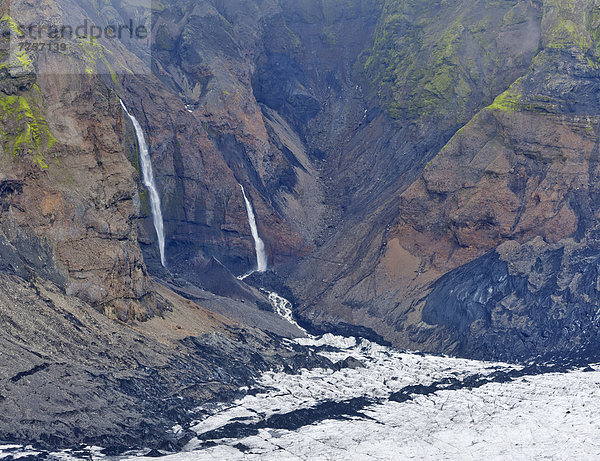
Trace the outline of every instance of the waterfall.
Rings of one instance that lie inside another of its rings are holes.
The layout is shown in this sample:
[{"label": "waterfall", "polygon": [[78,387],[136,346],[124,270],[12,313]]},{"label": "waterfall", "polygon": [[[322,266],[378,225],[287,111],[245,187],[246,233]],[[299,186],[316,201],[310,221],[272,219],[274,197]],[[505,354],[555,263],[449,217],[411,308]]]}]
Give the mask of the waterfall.
[{"label": "waterfall", "polygon": [[247,197],[245,193],[244,187],[240,184],[244,199],[248,217],[249,224],[251,228],[251,232],[255,243],[255,247],[257,262],[257,272],[265,272],[267,268],[267,257],[265,251],[264,243],[260,237],[258,233],[254,211],[251,203]]},{"label": "waterfall", "polygon": [[164,227],[162,215],[160,199],[155,182],[151,161],[148,148],[142,128],[136,118],[131,114],[128,111],[122,100],[120,100],[121,105],[133,124],[138,142],[140,154],[140,161],[142,173],[142,180],[149,193],[150,204],[152,217],[158,240],[161,260],[162,265],[166,267],[165,262],[165,244]]}]

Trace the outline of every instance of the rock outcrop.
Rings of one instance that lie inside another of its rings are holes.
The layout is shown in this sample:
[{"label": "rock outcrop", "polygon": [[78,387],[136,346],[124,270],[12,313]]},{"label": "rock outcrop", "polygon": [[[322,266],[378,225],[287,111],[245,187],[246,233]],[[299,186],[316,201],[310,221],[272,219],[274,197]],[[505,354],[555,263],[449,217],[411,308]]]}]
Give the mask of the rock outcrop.
[{"label": "rock outcrop", "polygon": [[[125,155],[123,136],[124,121],[114,95],[98,78],[78,75],[54,75],[48,72],[36,73],[36,61],[27,62],[16,84],[13,57],[5,51],[0,77],[1,116],[3,125],[0,182],[2,190],[2,209],[0,213],[3,264],[13,273],[28,277],[34,274],[45,277],[61,286],[68,294],[77,296],[113,317],[124,320],[143,319],[156,310],[151,285],[137,240],[136,202],[140,201],[135,192],[134,169]],[[11,26],[7,15],[2,22],[4,29]],[[20,60],[31,59],[26,54]],[[3,37],[5,48],[8,38]]]},{"label": "rock outcrop", "polygon": [[[116,0],[83,6],[69,0],[13,1],[1,20],[2,48],[0,52],[0,311],[10,329],[0,340],[18,358],[7,363],[0,389],[0,403],[14,429],[9,438],[59,444],[74,440],[100,444],[118,426],[124,444],[143,436],[143,420],[150,421],[152,434],[168,422],[158,412],[171,411],[156,399],[144,405],[146,396],[185,396],[168,421],[181,417],[188,406],[234,388],[265,368],[300,361],[272,335],[294,336],[302,333],[275,315],[259,287],[271,286],[293,299],[300,322],[316,330],[352,333],[414,349],[514,361],[578,354],[591,360],[598,356],[598,196],[600,116],[600,14],[595,0],[423,1],[299,0],[171,0],[151,10],[151,52],[121,41],[81,40],[64,53],[8,53],[8,40],[20,27],[10,12],[20,12],[19,20],[40,23],[59,20],[64,13],[105,24],[116,18],[143,20],[137,7]],[[147,138],[165,217],[167,268],[161,266],[146,192],[141,184],[136,137],[118,99],[139,119]],[[48,383],[33,400],[41,410],[46,395],[70,394],[73,408],[63,402],[57,409],[76,416],[57,427],[58,412],[44,420],[18,421],[19,397],[42,382]],[[256,265],[254,245],[239,184],[243,185],[256,211],[259,235],[265,242],[271,272],[236,279]],[[101,389],[98,406],[117,401],[115,409],[101,414],[102,426],[78,426],[94,390]],[[235,354],[257,363],[237,371],[222,360]],[[130,407],[132,420],[123,424],[116,415]],[[57,340],[41,333],[57,331]]]},{"label": "rock outcrop", "polygon": [[333,367],[332,363],[285,344],[275,335],[243,327],[205,309],[160,285],[155,284],[155,297],[164,314],[142,323],[128,324],[111,320],[76,298],[67,295],[54,284],[38,279],[27,281],[0,272],[0,317],[3,327],[0,333],[0,410],[3,416],[0,426],[3,441],[24,442],[49,450],[82,444],[100,446],[115,454],[135,447],[171,450],[181,449],[190,437],[187,433],[176,434],[170,429],[176,424],[189,423],[195,407],[211,399],[226,399],[238,395],[238,388],[249,384],[261,371],[316,366]]},{"label": "rock outcrop", "polygon": [[[516,4],[506,13],[497,40],[507,37],[501,31],[522,25],[522,64],[515,71],[523,74],[471,118],[441,147],[422,150],[422,171],[413,177],[397,178],[394,196],[376,195],[372,201],[385,200],[373,213],[382,220],[373,226],[368,221],[343,232],[364,228],[360,246],[339,242],[328,251],[329,270],[335,269],[325,288],[303,308],[303,316],[315,322],[344,322],[370,326],[397,345],[433,351],[446,351],[470,356],[521,360],[540,355],[571,354],[583,347],[595,351],[598,292],[577,285],[585,263],[575,255],[587,254],[593,271],[597,209],[595,205],[598,143],[598,110],[597,7],[594,2],[536,3]],[[464,114],[482,77],[461,100],[458,92],[467,81],[462,58],[470,56],[464,47],[474,32],[465,20],[478,15],[475,2],[469,14],[459,7],[461,28],[451,42],[464,51],[452,53],[448,47],[440,47],[438,22],[435,27],[432,59],[422,72],[453,76],[452,91],[434,94],[405,80],[411,73],[392,73],[392,86],[387,105],[390,115],[402,121],[412,116],[407,101],[419,108],[419,126],[431,131],[450,122],[443,113]],[[384,21],[379,36],[406,37],[406,29],[385,29],[391,24],[408,24],[428,15],[427,7]],[[531,285],[541,271],[555,276],[557,285]],[[539,247],[540,259],[523,263],[522,253]],[[505,252],[509,245],[525,245],[522,251]],[[451,54],[439,62],[434,59],[440,51]],[[428,125],[427,118],[442,118],[435,127]],[[302,270],[294,276],[299,283],[307,273]],[[440,110],[432,110],[431,98],[440,104]],[[521,267],[518,277],[511,271],[514,264]],[[549,256],[564,250],[564,259]],[[437,81],[424,76],[430,86]],[[566,287],[568,278],[577,284]],[[376,54],[373,62],[383,59]]]}]

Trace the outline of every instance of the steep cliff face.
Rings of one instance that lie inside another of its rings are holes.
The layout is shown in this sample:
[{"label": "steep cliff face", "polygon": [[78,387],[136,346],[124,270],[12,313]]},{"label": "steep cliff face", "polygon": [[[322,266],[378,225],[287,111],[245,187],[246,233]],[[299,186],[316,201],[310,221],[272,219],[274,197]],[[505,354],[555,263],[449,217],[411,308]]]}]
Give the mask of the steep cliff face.
[{"label": "steep cliff face", "polygon": [[[0,162],[0,180],[2,191],[2,209],[0,213],[2,266],[13,273],[28,278],[37,274],[52,280],[70,294],[85,300],[110,316],[125,320],[142,319],[156,310],[151,285],[137,241],[136,201],[134,175],[135,171],[125,155],[123,144],[124,121],[114,94],[98,78],[51,74],[47,67],[65,64],[50,61],[34,62],[25,52],[16,63],[5,47],[0,75],[0,111],[3,126]],[[7,34],[12,26],[10,16],[3,16],[2,25]],[[40,7],[38,15],[51,14]],[[4,33],[3,38],[6,48],[8,37]]]},{"label": "steep cliff face", "polygon": [[[446,343],[473,354],[484,354],[469,335],[479,338],[498,355],[508,357],[583,347],[596,350],[598,292],[578,284],[591,272],[597,244],[595,234],[598,212],[596,190],[598,139],[598,62],[595,42],[597,7],[593,2],[574,3],[546,5],[542,33],[543,48],[536,57],[528,74],[518,80],[458,133],[432,162],[422,176],[402,197],[400,209],[408,218],[393,231],[401,246],[428,259],[430,267],[446,273],[444,284],[452,283],[462,269],[454,269],[494,249],[508,265],[508,273],[519,272],[529,283],[501,294],[495,292],[478,299],[461,294],[464,306],[475,303],[481,311],[466,329],[446,330]],[[420,333],[442,323],[432,312],[432,301],[427,297],[423,318],[427,323],[415,329]],[[490,330],[519,336],[521,340],[503,350],[501,333],[493,340],[489,339]],[[499,245],[507,240],[520,250],[510,251]],[[581,253],[588,255],[590,267],[582,265]],[[497,276],[488,274],[479,283],[484,285]],[[537,262],[529,255],[533,248],[540,252]],[[439,287],[441,282],[435,282],[431,296]],[[471,265],[473,275],[480,271]],[[455,308],[447,307],[450,317]]]},{"label": "steep cliff face", "polygon": [[[562,2],[469,0],[449,2],[329,0],[207,1],[172,0],[151,11],[152,59],[145,63],[143,50],[112,43],[105,50],[84,48],[70,58],[50,55],[31,63],[25,58],[1,67],[4,121],[1,195],[2,267],[24,278],[39,273],[74,296],[121,320],[143,319],[157,312],[149,272],[190,298],[214,300],[214,309],[265,328],[277,322],[273,314],[258,312],[267,302],[262,293],[234,278],[256,266],[254,245],[239,184],[243,185],[256,211],[259,235],[265,241],[271,273],[260,282],[286,283],[297,300],[299,316],[317,329],[354,328],[403,346],[491,358],[521,359],[538,354],[559,353],[594,342],[596,292],[582,289],[592,272],[570,285],[565,282],[595,254],[596,188],[598,141],[598,5],[590,0]],[[141,185],[135,133],[117,103],[120,97],[140,122],[148,140],[165,219],[168,272],[161,267],[146,192]],[[114,1],[76,13],[103,22],[116,15],[137,14],[134,5]],[[39,13],[23,4],[28,15],[50,16],[74,5],[65,0],[44,2]],[[91,77],[56,71],[68,65],[95,66]],[[110,55],[131,72],[113,73],[103,57]],[[551,267],[562,275],[550,281]],[[503,334],[520,340],[502,343]],[[8,19],[3,26],[6,33],[14,26]],[[570,334],[548,335],[557,328]]]},{"label": "steep cliff face", "polygon": [[[500,51],[504,28],[522,27],[520,41],[512,42],[503,65],[489,74],[492,79],[466,79],[463,58],[471,56],[464,46],[473,32],[467,19],[478,17],[476,3],[460,21],[455,56],[434,32],[434,50],[424,69],[425,85],[415,83],[411,66],[394,66],[408,58],[401,53],[377,82],[391,116],[403,120],[411,117],[411,104],[418,109],[419,126],[431,130],[452,123],[444,113],[465,114],[480,83],[502,76],[517,49],[523,52],[515,81],[491,101],[490,95],[473,100],[490,103],[465,124],[439,149],[420,150],[427,161],[416,178],[397,178],[396,193],[374,212],[382,220],[359,245],[339,241],[327,259],[339,264],[323,293],[304,307],[303,316],[323,324],[344,322],[370,326],[400,346],[486,357],[521,359],[541,354],[568,353],[578,348],[596,349],[598,291],[580,286],[580,281],[592,273],[597,214],[595,185],[598,145],[598,111],[597,6],[594,2],[526,3],[509,5],[499,29],[486,28],[497,35],[494,51]],[[398,26],[390,31],[401,51],[400,41],[412,36],[408,27],[429,11],[410,9],[383,21],[378,37],[383,40],[390,23]],[[452,77],[451,90],[437,93],[428,88],[449,72]],[[483,65],[489,38],[481,40],[481,49],[470,47]],[[377,47],[366,71],[391,56],[389,50],[377,56]],[[438,117],[437,125],[428,127],[426,119]],[[298,282],[308,274],[302,270],[295,275]],[[463,6],[446,15],[453,20]],[[441,52],[450,54],[440,61],[434,58]],[[422,54],[428,50],[421,39],[419,49]],[[585,268],[583,253],[591,265]],[[499,14],[490,8],[493,19]],[[351,256],[358,253],[360,263]],[[467,92],[465,82],[472,83]]]},{"label": "steep cliff face", "polygon": [[[258,103],[251,104],[243,94],[226,98],[229,79],[223,68],[238,69],[239,79],[230,90],[252,92],[249,70],[250,60],[223,55],[221,42],[208,43],[219,57],[212,72],[220,76],[202,109],[209,115],[194,112],[167,78],[167,87],[147,67],[143,49],[126,49],[119,40],[77,40],[62,52],[8,53],[9,35],[24,36],[18,24],[45,24],[68,19],[69,24],[84,24],[90,17],[102,25],[115,19],[137,18],[135,6],[110,2],[99,9],[66,1],[46,1],[36,10],[24,3],[13,2],[4,19],[3,112],[5,126],[3,172],[6,176],[5,208],[7,251],[21,276],[27,268],[51,276],[71,294],[122,320],[143,319],[156,312],[146,265],[163,278],[169,275],[160,265],[156,236],[150,215],[147,191],[141,186],[138,147],[134,131],[118,102],[120,97],[142,125],[149,146],[164,214],[167,240],[167,267],[175,274],[217,294],[251,301],[254,306],[268,304],[264,295],[236,281],[231,272],[241,274],[255,266],[253,242],[239,183],[244,184],[259,217],[260,234],[267,245],[270,265],[306,254],[311,245],[283,219],[283,213],[272,203],[262,178],[268,167],[253,166],[253,159],[263,162],[271,147]],[[157,43],[161,43],[161,16],[177,15],[176,4],[170,9],[158,9],[156,25]],[[32,231],[40,241],[31,251],[19,241],[21,233]],[[194,5],[184,5],[190,22],[203,18]],[[180,32],[196,41],[192,26],[182,27]],[[194,74],[199,70],[195,63],[183,62]],[[241,45],[236,45],[235,56],[241,56]],[[20,13],[17,19],[10,17],[11,11]]]},{"label": "steep cliff face", "polygon": [[[275,200],[277,189],[304,168],[293,156],[288,159],[270,140],[267,124],[252,90],[251,82],[255,50],[262,34],[262,20],[278,10],[276,4],[259,6],[252,2],[199,2],[181,1],[172,3],[156,15],[153,31],[155,38],[153,71],[172,93],[171,102],[161,107],[154,106],[145,95],[144,84],[138,95],[148,119],[148,131],[156,138],[153,143],[157,159],[159,181],[164,188],[167,226],[174,264],[185,273],[186,267],[181,261],[193,260],[196,256],[215,257],[236,273],[243,273],[255,266],[253,244],[239,184],[243,184],[259,217],[259,231],[266,245],[270,266],[305,255],[311,245],[287,221],[285,211]],[[176,129],[163,118],[172,116],[174,106],[179,113],[181,129]],[[178,133],[176,142],[170,138],[173,132]],[[306,181],[311,181],[311,176],[302,171]]]},{"label": "steep cliff face", "polygon": [[[396,252],[390,232],[399,215],[398,198],[460,127],[526,72],[540,42],[541,5],[515,2],[490,5],[470,2],[443,6],[441,11],[416,3],[390,2],[385,5],[374,31],[375,38],[365,38],[362,50],[354,53],[348,87],[357,89],[362,95],[355,107],[356,119],[342,119],[324,110],[316,118],[316,126],[326,126],[321,118],[338,121],[337,137],[331,135],[331,130],[309,139],[318,151],[327,152],[322,168],[327,178],[327,201],[338,214],[320,247],[293,271],[290,282],[299,288],[298,297],[304,300],[302,315],[318,323],[333,324],[340,322],[376,326],[383,332],[391,322],[385,315],[395,309],[394,293],[411,292],[407,283],[413,275],[380,272],[388,240]],[[418,259],[400,249],[392,257],[401,259],[400,266],[420,267]],[[450,91],[431,87],[440,84],[451,85]]]}]

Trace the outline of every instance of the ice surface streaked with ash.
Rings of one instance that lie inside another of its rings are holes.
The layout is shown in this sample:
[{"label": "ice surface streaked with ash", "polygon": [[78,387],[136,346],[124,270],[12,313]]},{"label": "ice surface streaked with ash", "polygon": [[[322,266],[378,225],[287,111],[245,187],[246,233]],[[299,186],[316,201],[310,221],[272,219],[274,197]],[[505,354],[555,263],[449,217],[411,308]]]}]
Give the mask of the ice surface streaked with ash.
[{"label": "ice surface streaked with ash", "polygon": [[[332,369],[301,369],[296,375],[277,370],[265,373],[243,398],[233,402],[207,405],[196,410],[197,420],[190,425],[195,435],[182,452],[162,456],[165,461],[240,460],[462,460],[596,459],[600,444],[600,373],[596,366],[570,370],[557,366],[524,366],[403,352],[364,339],[327,334],[323,336],[287,340],[290,347],[305,346],[308,352],[324,356],[333,363]],[[32,447],[0,446],[0,459],[12,460],[20,457],[35,456],[66,461],[76,459],[107,460],[100,449],[89,447],[78,452],[37,453]],[[291,303],[275,293],[264,290],[280,316],[294,322]],[[135,461],[155,459],[133,452],[118,458]],[[182,433],[184,429],[180,425],[173,427],[173,433]]]},{"label": "ice surface streaked with ash", "polygon": [[[328,334],[318,338],[302,338],[294,341],[328,358],[337,365],[332,369],[301,370],[297,375],[274,371],[265,373],[243,398],[231,403],[198,408],[199,419],[191,425],[196,437],[189,442],[184,451],[162,457],[166,461],[247,460],[467,460],[596,459],[600,444],[600,372],[591,367],[563,372],[535,374],[538,368],[402,352],[363,339],[347,338]],[[155,459],[132,454],[120,458],[134,461]],[[19,452],[13,446],[4,453],[0,447],[0,459]],[[62,452],[55,459],[69,460],[76,453]],[[100,452],[93,452],[85,459],[102,459]]]},{"label": "ice surface streaked with ash", "polygon": [[142,174],[142,179],[144,186],[148,189],[152,216],[154,225],[157,235],[161,260],[161,264],[166,267],[165,254],[165,245],[164,224],[162,215],[161,204],[153,172],[148,146],[146,142],[144,134],[140,124],[134,116],[130,114],[122,100],[120,100],[121,106],[130,119],[134,127],[140,151],[140,159]]},{"label": "ice surface streaked with ash", "polygon": [[255,249],[257,261],[257,272],[265,272],[267,268],[267,258],[265,250],[265,246],[263,240],[260,238],[257,227],[255,214],[252,205],[245,192],[244,187],[240,184],[244,200],[251,232],[255,245]]},{"label": "ice surface streaked with ash", "polygon": [[354,364],[333,370],[319,369],[303,370],[298,374],[266,372],[248,395],[234,403],[205,409],[207,415],[191,427],[198,436],[189,443],[184,452],[167,456],[165,461],[229,460],[401,460],[562,459],[594,459],[600,446],[600,372],[591,368],[560,373],[530,374],[523,366],[400,352],[363,339],[326,335],[322,337],[295,340],[336,363]]}]

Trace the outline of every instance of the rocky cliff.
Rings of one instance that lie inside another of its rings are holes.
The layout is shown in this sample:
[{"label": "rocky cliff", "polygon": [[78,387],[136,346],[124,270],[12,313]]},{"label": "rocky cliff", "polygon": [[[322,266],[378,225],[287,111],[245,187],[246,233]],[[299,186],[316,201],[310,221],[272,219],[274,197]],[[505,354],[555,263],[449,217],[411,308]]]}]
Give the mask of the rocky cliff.
[{"label": "rocky cliff", "polygon": [[[45,231],[41,243],[62,283],[70,292],[126,320],[154,312],[152,292],[138,246],[151,273],[169,278],[159,264],[145,191],[140,185],[135,138],[115,101],[120,96],[140,121],[147,135],[163,206],[167,238],[167,268],[176,276],[219,295],[235,295],[258,305],[265,300],[259,293],[231,277],[254,267],[254,248],[238,183],[244,185],[255,207],[260,235],[266,244],[269,264],[294,292],[302,319],[324,329],[343,324],[369,328],[398,345],[441,351],[455,350],[471,330],[452,331],[423,313],[427,293],[435,291],[437,281],[509,241],[524,244],[539,236],[550,246],[569,238],[581,245],[594,227],[593,172],[596,141],[597,18],[594,2],[474,1],[428,4],[409,1],[194,2],[179,0],[152,10],[152,59],[147,67],[140,52],[111,44],[110,51],[138,72],[89,81],[85,103],[78,104],[78,127],[89,123],[87,152],[94,153],[97,168],[73,176],[85,182],[84,190],[104,184],[105,203],[88,193],[78,195],[86,209],[108,209],[111,217],[94,216],[98,226],[84,224],[91,247],[106,242],[111,250],[94,252],[103,255],[130,244],[120,267],[108,268],[109,261],[90,262],[69,253],[83,241],[76,234],[64,250],[69,200],[57,194],[39,203],[43,226],[53,219],[60,239]],[[19,89],[41,99],[34,104],[51,110],[46,116],[56,167],[41,168],[31,161],[26,166],[41,180],[75,166],[63,147],[80,140],[61,114],[77,102],[64,97],[66,83],[47,72],[29,76],[18,77],[29,82]],[[134,11],[126,2],[108,2],[101,9],[80,12],[99,21]],[[21,171],[9,177],[10,200],[32,201]],[[96,238],[93,232],[103,225],[115,239]],[[125,149],[109,161],[97,156]],[[102,144],[92,136],[102,122]],[[59,66],[49,58],[34,66]],[[40,182],[36,187],[48,191],[57,186]],[[84,114],[86,105],[105,112]],[[106,182],[107,170],[119,170],[118,174]],[[36,232],[36,219],[26,224]],[[11,77],[6,93],[14,91]]]},{"label": "rocky cliff", "polygon": [[[72,392],[75,409],[63,402],[58,409],[75,415],[65,430],[50,429],[59,416],[22,423],[9,437],[64,443],[75,440],[102,441],[118,423],[117,410],[133,405],[133,420],[123,425],[123,444],[143,433],[143,419],[153,419],[151,433],[166,424],[157,400],[144,407],[147,395],[187,397],[168,422],[198,402],[233,388],[266,367],[304,362],[275,337],[302,334],[275,314],[259,287],[272,286],[294,299],[298,318],[316,331],[335,331],[372,337],[402,347],[491,359],[519,360],[566,355],[597,357],[600,292],[597,189],[600,122],[600,6],[593,0],[461,0],[456,2],[405,0],[170,0],[154,6],[145,20],[137,2],[118,0],[80,4],[71,0],[17,1],[2,6],[0,72],[0,307],[9,330],[0,339],[27,367],[7,362],[0,402],[16,422],[20,396],[43,380],[49,393]],[[79,40],[62,52],[9,53],[10,37],[23,35],[18,23],[53,24],[67,16],[100,24],[132,18],[147,24],[151,37],[141,45],[117,40]],[[139,121],[148,143],[165,220],[166,267],[162,267],[139,162],[138,141],[119,99]],[[93,367],[92,385],[104,389],[100,402],[119,401],[117,409],[102,416],[106,423],[86,439],[76,431],[90,397],[84,381]],[[237,280],[257,264],[240,183],[253,204],[270,271]],[[257,362],[241,371],[225,361],[237,354]],[[80,358],[71,390],[63,389],[62,377]],[[41,390],[34,401],[41,406],[46,395]]]},{"label": "rocky cliff", "polygon": [[[2,209],[0,214],[2,265],[5,270],[26,278],[36,274],[52,280],[68,293],[96,306],[110,316],[123,319],[142,319],[155,310],[151,286],[137,241],[136,208],[139,198],[136,193],[133,168],[125,155],[123,147],[124,120],[115,99],[105,85],[95,78],[44,73],[38,76],[34,62],[24,53],[19,63],[4,51],[5,60],[0,71],[0,88],[2,123],[2,148],[0,174]],[[10,21],[6,15],[2,23],[5,43],[11,26]]]},{"label": "rocky cliff", "polygon": [[[420,135],[411,142],[415,154],[401,153],[404,162],[419,162],[419,171],[407,172],[391,181],[378,176],[395,194],[373,194],[373,213],[360,224],[345,228],[342,235],[324,247],[332,272],[319,296],[312,285],[302,314],[318,323],[350,323],[370,326],[396,344],[419,349],[516,360],[538,355],[567,354],[583,349],[596,353],[598,290],[579,284],[594,267],[596,215],[595,193],[598,117],[597,5],[593,2],[525,2],[446,5],[435,22],[430,8],[406,2],[388,2],[364,69],[378,90],[379,100],[401,132],[407,125]],[[360,245],[344,239],[355,229],[362,229]],[[298,284],[308,274],[301,266],[294,276]],[[424,140],[433,135],[442,144],[426,146]],[[372,225],[374,215],[382,220]]]},{"label": "rocky cliff", "polygon": [[[187,111],[182,100],[154,76],[141,58],[117,41],[77,40],[61,52],[17,50],[10,40],[26,36],[20,24],[47,25],[58,21],[67,14],[78,20],[126,11],[129,6],[119,3],[103,12],[71,2],[45,1],[35,5],[19,1],[1,7],[0,116],[2,120],[0,169],[0,306],[2,321],[0,379],[0,406],[5,417],[0,426],[1,440],[31,442],[52,448],[83,443],[99,444],[117,451],[134,446],[161,446],[172,448],[186,441],[168,434],[170,426],[185,419],[187,412],[208,399],[229,396],[263,369],[324,364],[282,343],[280,336],[299,336],[302,332],[274,313],[263,293],[238,281],[232,274],[252,266],[253,245],[238,182],[249,184],[248,176],[236,177],[209,135],[209,129]],[[142,124],[150,145],[167,221],[169,273],[160,266],[148,206],[147,192],[141,184],[138,145],[132,125],[118,101],[122,99]],[[280,259],[303,253],[309,247],[272,211],[272,228],[285,238],[270,238]],[[267,208],[254,188],[247,189],[262,216]],[[150,272],[163,276],[164,281],[151,280]],[[213,257],[222,257],[229,269]]]}]

